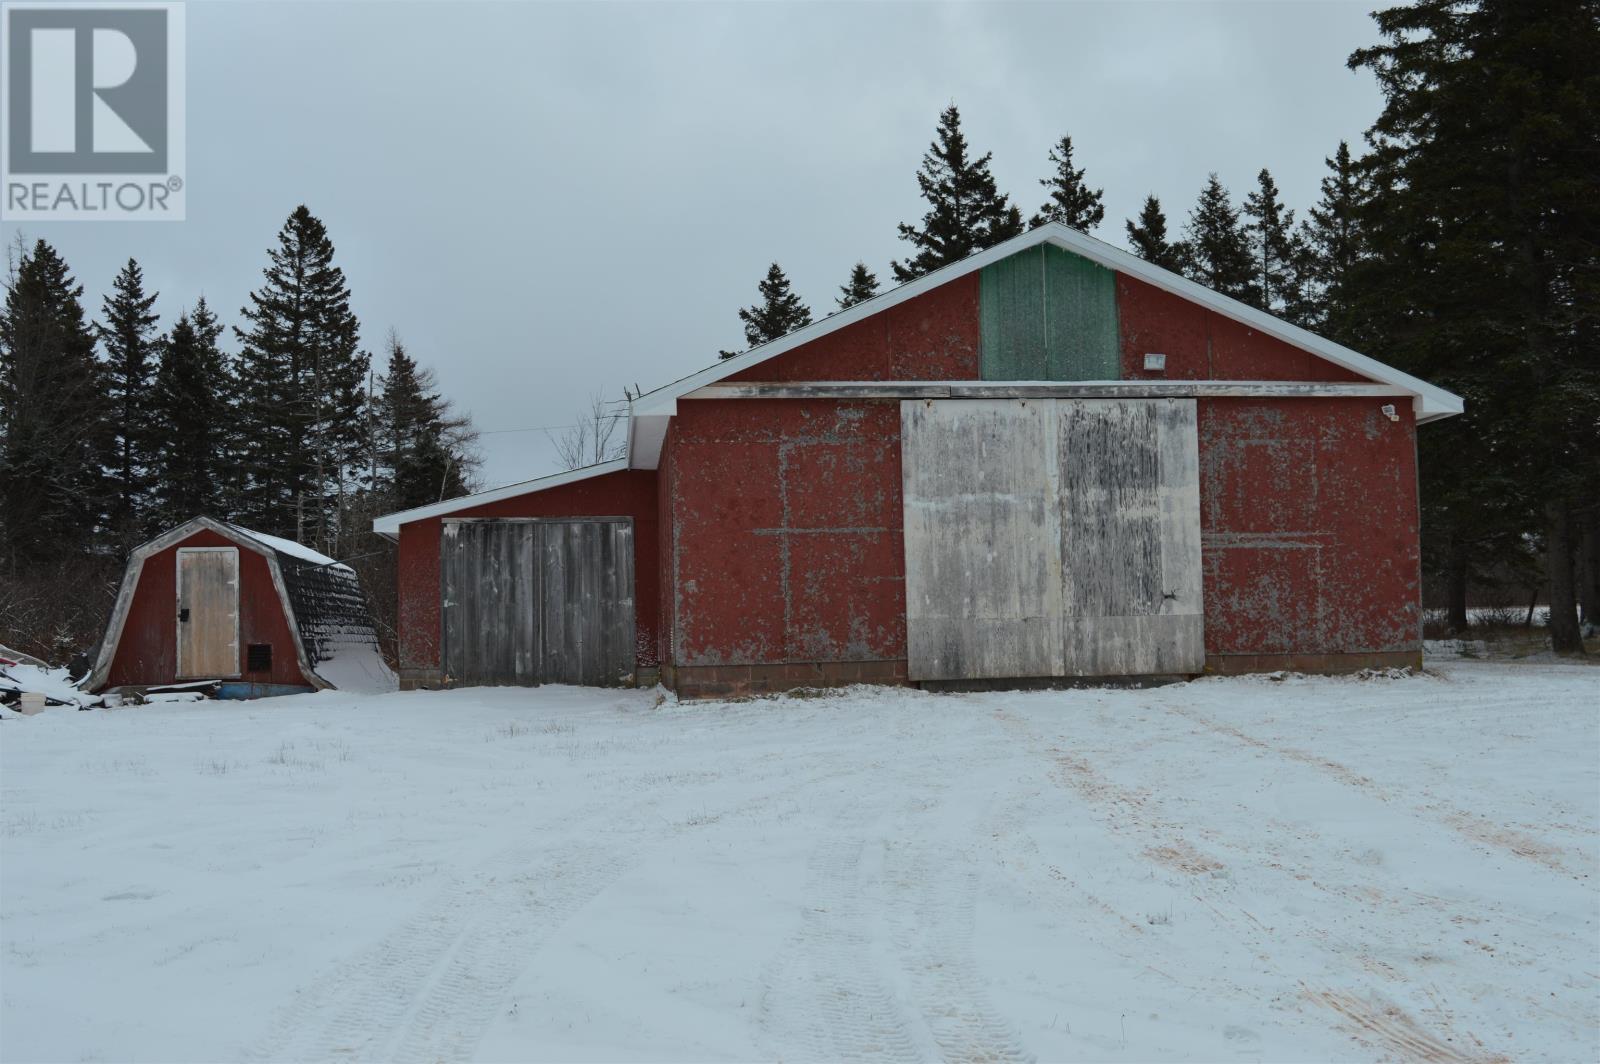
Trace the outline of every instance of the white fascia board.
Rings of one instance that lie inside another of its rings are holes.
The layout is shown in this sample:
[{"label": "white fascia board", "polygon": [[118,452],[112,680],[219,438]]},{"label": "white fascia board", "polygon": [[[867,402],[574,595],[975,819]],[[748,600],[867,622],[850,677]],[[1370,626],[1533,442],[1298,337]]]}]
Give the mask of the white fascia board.
[{"label": "white fascia board", "polygon": [[1459,396],[1278,318],[1141,259],[1129,252],[1053,222],[1049,239],[1054,244],[1209,309],[1372,380],[1399,387],[1419,397],[1428,421],[1461,413],[1465,404]]},{"label": "white fascia board", "polygon": [[429,505],[378,517],[373,522],[373,532],[392,538],[398,535],[402,524],[442,516],[505,499],[538,492],[575,482],[629,469],[627,458],[623,458],[575,469]]}]

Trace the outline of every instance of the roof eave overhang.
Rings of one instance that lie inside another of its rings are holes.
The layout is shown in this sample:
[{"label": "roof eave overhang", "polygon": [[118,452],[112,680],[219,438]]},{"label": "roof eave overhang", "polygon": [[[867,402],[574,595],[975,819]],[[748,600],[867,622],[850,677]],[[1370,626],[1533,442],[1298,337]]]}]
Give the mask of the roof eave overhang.
[{"label": "roof eave overhang", "polygon": [[373,531],[392,540],[398,540],[402,525],[431,518],[442,517],[468,509],[506,499],[546,490],[566,484],[628,469],[629,465],[627,458],[620,458],[453,499],[382,516],[373,520]]}]

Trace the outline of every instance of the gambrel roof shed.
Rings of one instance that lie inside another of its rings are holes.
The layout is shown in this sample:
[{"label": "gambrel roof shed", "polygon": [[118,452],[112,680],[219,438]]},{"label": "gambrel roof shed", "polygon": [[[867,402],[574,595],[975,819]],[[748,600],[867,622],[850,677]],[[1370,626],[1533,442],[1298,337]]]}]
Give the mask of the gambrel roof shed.
[{"label": "gambrel roof shed", "polygon": [[[1415,427],[1462,410],[1452,393],[1177,276],[1088,236],[1052,223],[631,401],[627,458],[378,519],[375,529],[400,539],[402,673],[413,682],[531,682],[545,677],[534,655],[511,665],[512,646],[494,647],[495,661],[451,661],[490,614],[465,616],[451,587],[514,586],[552,616],[573,570],[549,554],[558,539],[524,539],[523,579],[498,569],[512,521],[630,521],[633,583],[625,608],[638,651],[615,678],[654,671],[684,691],[704,693],[863,679],[934,684],[1410,663],[1420,652]],[[499,609],[474,593],[472,610]]]},{"label": "gambrel roof shed", "polygon": [[86,688],[143,687],[204,680],[224,681],[241,695],[333,688],[367,690],[393,687],[393,676],[380,655],[373,626],[356,573],[347,566],[295,542],[206,517],[197,517],[137,547],[130,556],[121,589]]}]

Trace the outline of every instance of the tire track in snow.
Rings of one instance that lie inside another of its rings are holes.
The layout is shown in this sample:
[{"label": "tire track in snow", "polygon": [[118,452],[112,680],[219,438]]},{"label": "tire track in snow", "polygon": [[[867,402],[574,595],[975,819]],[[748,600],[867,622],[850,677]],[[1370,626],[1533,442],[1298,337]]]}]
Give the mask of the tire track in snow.
[{"label": "tire track in snow", "polygon": [[923,850],[907,862],[897,881],[913,885],[908,906],[895,910],[912,919],[902,920],[895,939],[910,985],[912,1002],[922,1014],[942,1058],[947,1061],[1030,1061],[1034,1059],[1017,1038],[1016,1028],[995,1011],[973,956],[976,903],[983,877],[976,869],[959,870],[972,860],[950,852]]},{"label": "tire track in snow", "polygon": [[862,860],[866,845],[864,837],[835,824],[818,845],[809,860],[802,927],[762,980],[760,1019],[770,1038],[779,1043],[779,1058],[791,1057],[781,1047],[786,1043],[799,1045],[806,1059],[920,1061],[931,1055],[923,1039],[919,1039],[874,954],[871,908],[864,897]]},{"label": "tire track in snow", "polygon": [[1398,802],[1392,790],[1336,761],[1294,747],[1267,741],[1225,722],[1214,720],[1186,706],[1162,705],[1162,709],[1245,745],[1316,769],[1343,784],[1388,804],[1406,804],[1416,813],[1450,828],[1474,842],[1499,849],[1563,874],[1572,874],[1561,858],[1566,855],[1562,849],[1513,828],[1497,824],[1478,814],[1458,809],[1438,800],[1420,805]]},{"label": "tire track in snow", "polygon": [[252,1056],[267,1060],[428,1060],[469,1055],[509,986],[549,937],[623,872],[626,862],[599,847],[566,846],[543,852],[521,849],[501,853],[485,870],[447,885],[426,907],[373,948],[345,964],[298,998],[280,1017],[276,1036]]}]

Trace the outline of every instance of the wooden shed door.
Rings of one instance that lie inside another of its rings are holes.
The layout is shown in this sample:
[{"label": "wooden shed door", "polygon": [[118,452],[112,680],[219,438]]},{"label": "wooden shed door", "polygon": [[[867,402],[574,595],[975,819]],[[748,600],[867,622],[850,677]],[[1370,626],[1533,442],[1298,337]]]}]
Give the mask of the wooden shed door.
[{"label": "wooden shed door", "polygon": [[634,672],[635,648],[633,528],[630,518],[568,520],[524,519],[446,519],[441,544],[441,588],[443,599],[443,666],[452,683],[460,685],[525,685],[561,683],[601,686],[627,682]]},{"label": "wooden shed door", "polygon": [[234,678],[240,676],[239,625],[239,556],[237,547],[206,547],[202,548],[179,548],[177,552],[177,676],[186,679]]},{"label": "wooden shed door", "polygon": [[902,427],[909,676],[922,680],[1199,673],[1203,667],[1196,406],[1192,400],[1000,400],[915,400],[902,403]]}]

